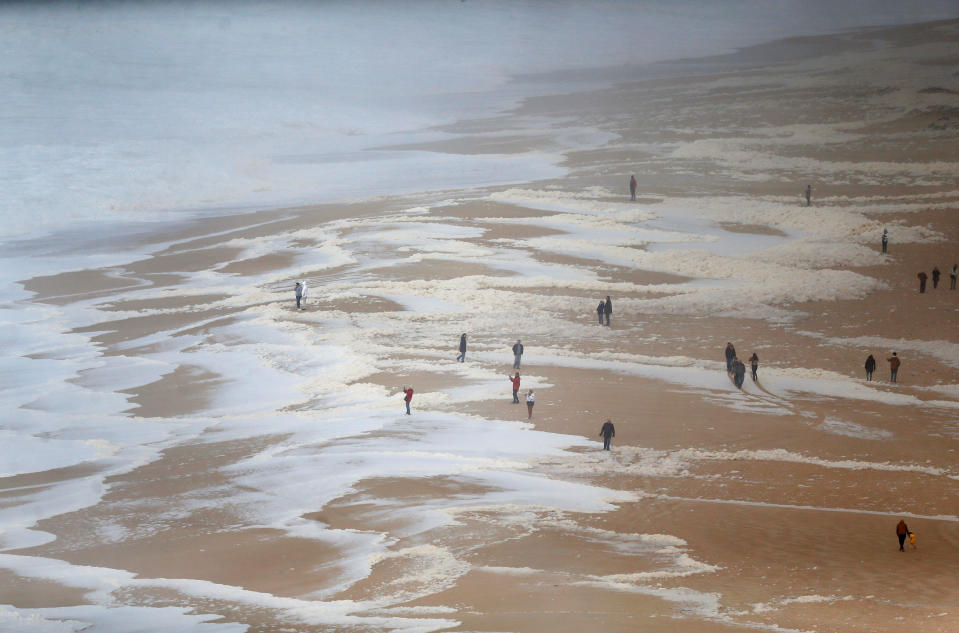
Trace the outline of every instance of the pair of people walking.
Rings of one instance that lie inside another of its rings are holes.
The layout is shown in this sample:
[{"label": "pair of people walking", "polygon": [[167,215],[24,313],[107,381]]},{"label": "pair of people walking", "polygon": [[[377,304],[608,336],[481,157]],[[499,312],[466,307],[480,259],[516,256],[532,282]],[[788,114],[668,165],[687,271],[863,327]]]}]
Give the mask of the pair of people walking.
[{"label": "pair of people walking", "polygon": [[599,325],[604,325],[604,317],[605,319],[605,325],[610,326],[610,316],[612,313],[612,305],[610,297],[608,295],[605,300],[606,301],[601,300],[596,309],[598,321]]},{"label": "pair of people walking", "polygon": [[[902,362],[895,351],[886,359],[890,367],[890,381],[894,383],[897,382],[898,373],[901,363]],[[872,381],[874,372],[876,368],[877,364],[876,360],[872,354],[869,354],[865,362],[864,367],[867,381]]]}]

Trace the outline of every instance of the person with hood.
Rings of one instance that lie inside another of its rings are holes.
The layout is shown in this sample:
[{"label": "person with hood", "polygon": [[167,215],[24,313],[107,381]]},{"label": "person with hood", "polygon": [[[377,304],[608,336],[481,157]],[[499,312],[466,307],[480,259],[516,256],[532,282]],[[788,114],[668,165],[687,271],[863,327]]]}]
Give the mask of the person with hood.
[{"label": "person with hood", "polygon": [[629,182],[629,191],[630,189],[631,200],[636,201],[636,191],[637,183],[635,175],[631,175]]},{"label": "person with hood", "polygon": [[927,275],[924,271],[920,271],[917,276],[919,280],[920,284],[919,293],[924,293],[926,288]]},{"label": "person with hood", "polygon": [[758,380],[757,371],[758,373],[758,366],[759,362],[758,355],[754,352],[750,359],[749,358],[752,378],[754,382]]},{"label": "person with hood", "polygon": [[301,282],[297,281],[294,286],[294,291],[297,310],[301,309],[301,302],[304,296],[305,289],[303,284]]},{"label": "person with hood", "polygon": [[513,346],[512,349],[514,356],[514,362],[513,369],[520,369],[521,365],[521,359],[524,352],[524,347],[519,339]]},{"label": "person with hood", "polygon": [[460,338],[459,347],[460,354],[456,357],[459,362],[464,362],[467,349],[467,337],[466,333],[463,333]]},{"label": "person with hood", "polygon": [[897,380],[898,369],[899,369],[901,362],[898,357],[896,352],[892,352],[892,356],[886,359],[890,363],[891,378],[891,382],[895,383]]},{"label": "person with hood", "polygon": [[615,429],[613,424],[609,418],[603,425],[599,434],[604,438],[604,450],[609,451],[612,437],[615,437]]},{"label": "person with hood", "polygon": [[414,389],[410,386],[404,386],[403,390],[405,395],[404,399],[406,408],[406,414],[410,416],[410,405],[413,395]]},{"label": "person with hood", "polygon": [[870,354],[867,358],[865,362],[866,380],[871,382],[873,373],[876,367],[876,361],[874,357]]},{"label": "person with hood", "polygon": [[911,533],[907,525],[904,520],[900,520],[896,527],[896,533],[899,543],[899,551],[904,552],[904,544],[906,537]]},{"label": "person with hood", "polygon": [[932,280],[934,289],[938,288],[938,284],[941,274],[937,266],[934,266],[932,273]]},{"label": "person with hood", "polygon": [[521,381],[519,372],[517,371],[514,377],[507,376],[512,383],[512,387],[513,403],[519,403],[518,397],[518,393],[520,386]]},{"label": "person with hood", "polygon": [[734,378],[734,382],[738,389],[742,389],[746,370],[744,364],[737,358],[735,358],[732,366]]},{"label": "person with hood", "polygon": [[528,409],[528,419],[532,419],[532,413],[535,401],[535,397],[534,393],[532,389],[530,389],[526,397],[526,402]]},{"label": "person with hood", "polygon": [[596,311],[597,311],[598,323],[603,326],[604,313],[605,311],[605,301],[601,300],[598,305]]},{"label": "person with hood", "polygon": [[727,373],[732,373],[732,365],[733,361],[736,356],[736,352],[734,347],[732,343],[728,341],[725,351],[725,356],[727,369]]},{"label": "person with hood", "polygon": [[612,312],[612,305],[611,300],[609,296],[607,296],[604,305],[605,325],[608,326],[610,325],[610,316]]}]

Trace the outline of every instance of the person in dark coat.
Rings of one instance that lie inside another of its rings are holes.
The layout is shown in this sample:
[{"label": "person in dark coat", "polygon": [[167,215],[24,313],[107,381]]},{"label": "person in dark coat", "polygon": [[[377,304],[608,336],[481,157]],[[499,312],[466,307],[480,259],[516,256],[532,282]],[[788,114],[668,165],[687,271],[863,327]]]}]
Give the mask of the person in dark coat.
[{"label": "person in dark coat", "polygon": [[609,296],[607,296],[604,305],[605,325],[608,326],[610,325],[610,316],[612,312],[612,305],[611,300]]},{"label": "person in dark coat", "polygon": [[597,315],[599,324],[603,326],[603,322],[605,310],[605,301],[601,300],[597,307]]},{"label": "person in dark coat", "polygon": [[467,349],[467,337],[466,333],[462,333],[459,345],[459,349],[460,353],[457,357],[458,362],[464,362]]},{"label": "person in dark coat", "polygon": [[937,266],[932,269],[932,280],[934,289],[936,289],[940,278],[941,274]]},{"label": "person in dark coat", "polygon": [[812,205],[811,204],[811,194],[812,190],[811,185],[807,185],[805,192],[805,198],[807,202],[807,207]]},{"label": "person in dark coat", "polygon": [[514,362],[513,369],[520,369],[522,356],[524,352],[524,347],[519,339],[513,346],[512,350],[514,354]]},{"label": "person in dark coat", "polygon": [[926,286],[927,276],[925,272],[919,272],[917,276],[920,282],[919,292],[924,294]]},{"label": "person in dark coat", "polygon": [[758,371],[758,366],[759,362],[758,355],[754,352],[750,359],[749,358],[750,363],[752,379],[757,382],[758,379],[757,373]]},{"label": "person in dark coat", "polygon": [[882,235],[881,241],[882,251],[883,254],[887,253],[888,238],[888,234],[887,229],[884,228]]},{"label": "person in dark coat", "polygon": [[904,520],[900,520],[896,527],[896,533],[899,543],[899,551],[904,551],[904,543],[906,538],[910,532],[907,525]]},{"label": "person in dark coat", "polygon": [[865,362],[866,380],[871,382],[873,373],[876,367],[876,361],[874,357],[870,354],[867,358]]},{"label": "person in dark coat", "polygon": [[956,290],[957,282],[957,277],[959,277],[959,264],[954,264],[950,272],[950,290]]},{"label": "person in dark coat", "polygon": [[727,369],[727,373],[732,373],[732,365],[733,361],[736,356],[736,352],[734,347],[732,343],[728,341],[725,351],[725,356]]},{"label": "person in dark coat", "polygon": [[615,429],[613,424],[610,419],[608,419],[603,425],[599,434],[604,438],[604,450],[610,450],[611,439],[615,436]]},{"label": "person in dark coat", "polygon": [[744,364],[737,357],[733,362],[732,366],[734,378],[734,382],[737,388],[741,389],[744,381],[746,369]]}]

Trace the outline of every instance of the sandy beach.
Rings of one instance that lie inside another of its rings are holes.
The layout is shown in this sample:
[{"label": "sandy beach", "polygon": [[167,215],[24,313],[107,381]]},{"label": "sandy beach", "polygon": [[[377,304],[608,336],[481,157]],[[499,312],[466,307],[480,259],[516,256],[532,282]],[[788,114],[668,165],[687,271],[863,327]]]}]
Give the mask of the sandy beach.
[{"label": "sandy beach", "polygon": [[[58,468],[0,477],[9,528],[0,557],[0,630],[121,631],[124,620],[144,610],[197,631],[730,632],[734,631],[947,632],[959,630],[959,290],[949,290],[949,271],[959,260],[959,20],[775,42],[709,61],[724,71],[627,82],[603,90],[532,98],[505,115],[444,126],[456,139],[389,148],[491,157],[542,151],[556,142],[529,122],[548,120],[557,136],[598,129],[616,140],[564,152],[562,179],[327,204],[194,219],[100,245],[111,264],[22,279],[32,314],[64,338],[22,353],[61,366],[70,397],[32,399],[6,427],[21,430],[45,412],[62,412],[62,424],[47,435],[66,442]],[[759,355],[758,379],[737,389],[725,370],[723,351],[729,340],[742,360]],[[524,342],[520,393],[536,393],[533,417],[511,399],[512,344]],[[917,537],[916,547],[899,552],[894,528],[902,517]],[[96,364],[80,366],[71,336],[97,349]],[[103,406],[120,408],[123,431],[104,431]],[[608,295],[613,303],[610,328],[596,324],[596,303]],[[916,274],[936,266],[943,278],[920,295]],[[296,310],[292,283],[302,279],[310,286],[303,310]],[[617,430],[608,453],[597,434],[607,418]],[[404,416],[402,386],[414,386],[411,416]],[[887,357],[902,358],[898,382],[891,383]],[[465,363],[455,361],[462,332],[470,341]],[[879,364],[868,382],[862,364],[871,353]],[[630,201],[626,180],[635,173],[638,199]],[[890,234],[887,254],[879,249],[883,228]]]}]

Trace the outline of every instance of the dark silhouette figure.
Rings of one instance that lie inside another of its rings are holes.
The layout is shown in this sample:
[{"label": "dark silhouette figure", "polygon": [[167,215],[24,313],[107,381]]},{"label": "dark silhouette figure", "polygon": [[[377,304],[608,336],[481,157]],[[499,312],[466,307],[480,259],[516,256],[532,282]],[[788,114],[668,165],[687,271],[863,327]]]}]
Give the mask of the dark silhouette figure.
[{"label": "dark silhouette figure", "polygon": [[896,352],[892,352],[892,356],[886,359],[890,365],[891,378],[891,382],[896,383],[899,367],[900,369],[901,362]]},{"label": "dark silhouette figure", "polygon": [[734,347],[732,343],[728,341],[725,351],[725,356],[727,369],[727,373],[732,373],[732,363],[736,356],[736,352]]},{"label": "dark silhouette figure", "polygon": [[807,203],[807,207],[812,205],[811,204],[811,185],[807,185],[805,192],[805,196]]},{"label": "dark silhouette figure", "polygon": [[629,188],[630,192],[631,200],[636,201],[636,192],[637,182],[635,178],[635,175],[631,175],[629,182]]},{"label": "dark silhouette figure", "polygon": [[757,354],[753,353],[749,360],[751,369],[751,376],[754,382],[758,380],[758,376],[757,376],[759,360]]},{"label": "dark silhouette figure", "polygon": [[459,345],[459,349],[460,353],[457,357],[458,362],[464,362],[467,349],[467,337],[466,333],[462,333]]},{"label": "dark silhouette figure", "polygon": [[608,419],[603,425],[599,434],[604,438],[604,450],[610,450],[611,439],[615,436],[615,429],[613,424],[610,419]]},{"label": "dark silhouette figure", "polygon": [[870,354],[867,358],[864,365],[866,373],[866,380],[871,382],[873,373],[876,367],[876,361],[874,357]]},{"label": "dark silhouette figure", "polygon": [[881,240],[882,250],[883,254],[887,253],[888,235],[887,229],[884,228]]},{"label": "dark silhouette figure", "polygon": [[512,350],[514,354],[514,362],[513,369],[520,369],[522,356],[524,352],[524,347],[519,339],[513,346]]},{"label": "dark silhouette figure", "polygon": [[932,280],[934,289],[938,288],[938,284],[941,274],[937,266],[932,269]]},{"label": "dark silhouette figure", "polygon": [[920,282],[919,292],[924,294],[926,286],[927,276],[925,272],[920,272],[917,276]]},{"label": "dark silhouette figure", "polygon": [[899,551],[904,552],[904,543],[906,538],[910,532],[907,525],[904,520],[900,520],[896,527],[896,533],[899,543]]},{"label": "dark silhouette figure", "polygon": [[612,312],[612,305],[611,300],[609,296],[607,296],[604,305],[605,326],[610,326],[610,316]]},{"label": "dark silhouette figure", "polygon": [[603,325],[603,322],[605,310],[605,301],[601,300],[597,307],[597,311],[598,321],[600,325]]},{"label": "dark silhouette figure", "polygon": [[734,378],[734,382],[737,388],[741,389],[744,381],[746,369],[744,364],[737,358],[735,358],[732,365],[733,374]]},{"label": "dark silhouette figure", "polygon": [[956,290],[957,280],[957,276],[959,276],[959,264],[954,264],[950,272],[950,290]]}]

